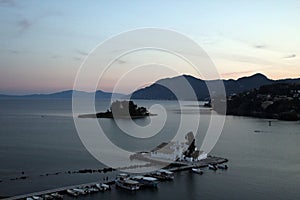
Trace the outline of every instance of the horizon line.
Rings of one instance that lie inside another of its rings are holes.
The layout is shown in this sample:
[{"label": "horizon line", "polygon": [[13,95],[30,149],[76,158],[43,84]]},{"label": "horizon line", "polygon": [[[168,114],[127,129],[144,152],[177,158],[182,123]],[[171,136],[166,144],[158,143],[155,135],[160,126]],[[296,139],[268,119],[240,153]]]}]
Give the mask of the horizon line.
[{"label": "horizon line", "polygon": [[[275,81],[290,79],[298,79],[289,77],[277,79],[271,79],[266,75],[260,72],[256,72],[258,73],[253,73],[252,75],[242,76],[238,78],[234,79],[235,78],[221,79],[208,79],[206,80],[199,77],[194,76],[189,74],[184,74],[176,76],[163,78],[157,80],[148,85],[149,86],[161,80],[175,78],[181,76],[190,76],[199,79],[199,80],[208,81],[222,80],[223,81],[234,80],[236,81],[242,78],[248,78],[257,75],[262,75],[266,77],[267,79]],[[0,95],[11,96],[18,96],[22,97],[22,96],[41,95],[49,95],[58,93],[62,92],[73,91],[89,93],[95,93],[98,91],[100,91],[106,93],[112,93],[112,91],[106,91],[102,89],[98,89],[94,91],[86,91],[82,90],[82,91],[70,89],[60,89],[62,90],[52,91],[54,92],[36,93],[18,94],[10,94],[6,92],[1,92],[0,90]],[[117,92],[113,94],[129,95],[133,93],[123,93]],[[147,85],[146,87],[138,88],[141,89],[148,87]]]}]

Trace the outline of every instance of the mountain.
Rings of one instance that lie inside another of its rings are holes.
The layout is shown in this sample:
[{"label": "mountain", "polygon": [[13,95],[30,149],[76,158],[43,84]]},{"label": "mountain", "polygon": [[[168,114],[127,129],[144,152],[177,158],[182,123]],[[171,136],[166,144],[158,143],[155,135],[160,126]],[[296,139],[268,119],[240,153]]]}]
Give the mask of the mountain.
[{"label": "mountain", "polygon": [[[168,78],[159,80],[155,83],[145,88],[135,91],[130,98],[135,99],[148,99],[171,100],[175,100],[176,96],[180,96],[182,100],[190,100],[195,99],[194,94],[196,94],[196,99],[205,99],[208,95],[208,90],[205,81],[201,80],[189,75],[182,75],[184,76],[179,76],[172,78]],[[190,93],[191,89],[198,92],[195,93],[191,92]],[[171,91],[174,91],[178,94],[175,94]]]},{"label": "mountain", "polygon": [[[23,95],[0,95],[0,98],[72,98],[73,93],[77,92],[75,94],[81,97],[87,97],[94,94],[95,93],[89,92],[78,91],[72,90],[66,90],[68,91],[63,91],[55,93],[47,94],[41,94]],[[111,98],[112,94],[113,93],[108,92],[100,91],[102,90],[97,90],[95,94],[95,97],[98,98],[107,99]],[[126,95],[118,93],[114,93],[114,97],[117,98],[122,98]]]},{"label": "mountain", "polygon": [[[259,73],[251,76],[245,77],[240,78],[236,80],[231,79],[229,80],[211,80],[205,81],[194,77],[189,75],[184,75],[171,78],[162,79],[147,87],[138,90],[132,93],[131,99],[144,99],[167,100],[176,100],[176,95],[171,91],[174,91],[179,94],[180,100],[190,100],[194,99],[189,89],[191,87],[195,92],[196,96],[198,100],[205,100],[209,99],[209,93],[206,84],[213,84],[219,81],[223,81],[227,96],[235,93],[239,93],[251,90],[259,87],[265,85],[269,85],[275,83],[293,83],[300,82],[300,78],[298,79],[293,79],[271,80],[264,75]],[[190,86],[186,86],[189,84]]]},{"label": "mountain", "polygon": [[[264,75],[259,73],[251,76],[245,77],[240,78],[236,80],[231,79],[227,80],[211,80],[205,81],[189,75],[183,75],[171,78],[167,78],[159,80],[153,84],[147,87],[137,90],[131,94],[132,99],[174,100],[177,100],[176,96],[178,96],[180,100],[208,100],[210,96],[208,91],[207,84],[212,85],[221,81],[223,81],[226,92],[227,95],[236,94],[251,90],[256,89],[264,85],[268,85],[278,83],[295,83],[300,82],[300,78],[296,79],[290,79],[272,80],[268,78]],[[94,93],[80,91],[68,90],[50,94],[43,94],[21,95],[1,95],[0,93],[0,98],[72,98],[73,91],[83,97],[86,96],[93,95]],[[111,98],[112,93],[99,90],[96,93],[96,98],[100,98],[105,99]],[[130,95],[126,95],[118,93],[114,93],[114,97],[119,99],[124,98],[129,98]],[[191,92],[191,88],[194,92]],[[175,91],[175,95],[172,91]]]}]

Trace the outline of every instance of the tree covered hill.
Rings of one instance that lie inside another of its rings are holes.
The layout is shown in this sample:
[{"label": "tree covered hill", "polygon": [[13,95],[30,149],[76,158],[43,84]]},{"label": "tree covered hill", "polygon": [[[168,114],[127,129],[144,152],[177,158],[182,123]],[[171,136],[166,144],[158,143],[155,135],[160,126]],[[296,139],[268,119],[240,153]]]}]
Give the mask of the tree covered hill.
[{"label": "tree covered hill", "polygon": [[278,83],[274,84],[261,86],[259,89],[254,89],[250,91],[232,95],[228,97],[227,106],[227,115],[251,116],[256,117],[277,119],[284,120],[300,120],[300,83],[294,83],[290,84],[286,83]]}]

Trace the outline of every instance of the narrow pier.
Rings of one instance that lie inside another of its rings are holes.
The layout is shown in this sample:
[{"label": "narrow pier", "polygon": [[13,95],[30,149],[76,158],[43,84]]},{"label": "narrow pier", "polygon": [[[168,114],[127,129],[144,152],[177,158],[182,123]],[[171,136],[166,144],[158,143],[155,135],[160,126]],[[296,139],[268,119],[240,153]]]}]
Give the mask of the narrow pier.
[{"label": "narrow pier", "polygon": [[[224,158],[210,156],[205,159],[201,160],[197,162],[190,163],[184,162],[176,162],[172,163],[167,167],[164,169],[174,172],[190,170],[193,168],[202,168],[206,167],[210,164],[215,165],[224,163],[228,162],[228,160]],[[95,182],[88,183],[69,186],[62,187],[36,192],[20,195],[15,196],[3,199],[8,200],[26,199],[27,197],[38,196],[42,196],[47,194],[56,193],[64,193],[69,189],[81,188],[93,186],[102,182],[101,181]],[[110,182],[105,182],[105,184],[112,185],[116,182],[112,181]]]},{"label": "narrow pier", "polygon": [[191,163],[190,165],[184,165],[176,167],[174,167],[166,168],[170,171],[174,172],[190,170],[193,168],[204,168],[211,164],[211,165],[215,165],[222,164],[228,162],[228,159],[217,157],[209,157],[207,158],[199,161],[195,163]]},{"label": "narrow pier", "polygon": [[[98,184],[99,183],[101,183],[98,181],[99,182],[94,182],[82,184],[75,185],[62,187],[58,188],[51,189],[42,191],[36,192],[20,195],[15,196],[7,198],[1,199],[4,200],[9,200],[26,199],[28,197],[37,196],[41,196],[47,194],[56,193],[56,192],[60,193],[64,192],[69,189],[81,188]],[[110,182],[106,182],[105,184],[111,185],[115,183],[112,181]]]}]

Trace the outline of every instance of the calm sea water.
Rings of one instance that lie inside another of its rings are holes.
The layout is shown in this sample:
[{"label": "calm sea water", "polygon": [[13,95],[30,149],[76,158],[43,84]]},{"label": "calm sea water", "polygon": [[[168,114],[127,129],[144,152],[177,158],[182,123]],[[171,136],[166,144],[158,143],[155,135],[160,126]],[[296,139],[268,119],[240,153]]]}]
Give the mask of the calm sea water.
[{"label": "calm sea water", "polygon": [[[161,183],[157,190],[145,190],[132,193],[114,189],[110,192],[84,196],[88,199],[180,199],[186,198],[193,199],[300,199],[300,186],[300,122],[293,122],[273,121],[272,126],[268,126],[268,120],[243,117],[227,116],[223,132],[220,139],[211,154],[229,159],[229,170],[213,172],[208,170],[202,176],[185,172],[177,173],[173,182]],[[59,99],[0,99],[0,181],[0,196],[14,195],[54,188],[56,187],[102,180],[107,176],[111,179],[115,178],[115,173],[99,174],[68,174],[67,171],[89,168],[96,169],[106,167],[91,156],[82,144],[76,131],[72,117],[71,100]],[[168,101],[135,101],[140,105],[148,107],[154,104],[159,104],[165,107],[168,115],[166,125],[156,136],[143,140],[131,137],[125,134],[109,119],[100,119],[99,121],[106,131],[110,140],[119,146],[129,151],[135,151],[152,148],[163,141],[167,141],[173,137],[182,115],[191,119],[189,123],[185,125],[185,129],[189,131],[189,126],[193,124],[193,120],[199,108],[192,106],[195,102],[185,102],[184,110],[179,112],[178,102]],[[203,114],[197,135],[198,143],[201,143],[202,134],[206,131],[209,115]],[[105,110],[109,105],[109,101],[97,101],[97,110]],[[135,122],[143,126],[150,123],[149,119],[140,119]],[[30,178],[23,180],[10,180],[16,177],[23,176],[22,172]],[[50,175],[58,172],[58,175]]]}]

